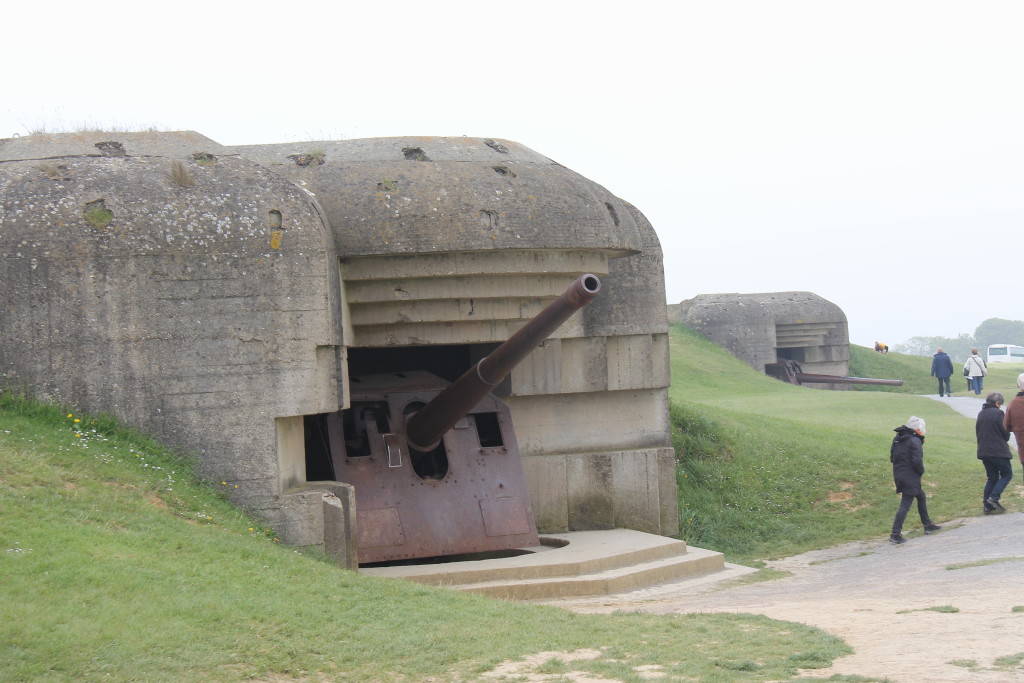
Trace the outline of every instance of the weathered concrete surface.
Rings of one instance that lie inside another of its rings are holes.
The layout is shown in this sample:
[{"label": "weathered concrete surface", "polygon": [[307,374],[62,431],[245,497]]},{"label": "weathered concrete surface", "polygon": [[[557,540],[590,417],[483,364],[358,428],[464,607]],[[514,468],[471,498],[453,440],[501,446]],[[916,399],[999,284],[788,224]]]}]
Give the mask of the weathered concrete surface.
[{"label": "weathered concrete surface", "polygon": [[335,233],[336,244],[343,257],[464,252],[529,248],[547,250],[603,250],[623,255],[641,250],[640,234],[629,206],[596,183],[515,142],[465,137],[399,137],[232,147],[235,152],[265,165],[314,193]]},{"label": "weathered concrete surface", "polygon": [[[763,372],[766,364],[785,359],[799,361],[804,372],[843,376],[849,373],[849,336],[846,314],[836,305],[811,292],[744,293],[703,294],[669,307],[669,317],[674,322],[682,323],[696,330],[757,370]],[[837,388],[849,388],[838,384]]]},{"label": "weathered concrete surface", "polygon": [[[5,286],[0,334],[0,378],[5,386],[25,386],[36,396],[68,403],[88,412],[108,412],[199,458],[200,473],[226,487],[236,501],[251,506],[281,528],[289,526],[286,507],[276,498],[301,468],[278,453],[280,420],[339,408],[340,344],[337,260],[329,234],[310,198],[299,188],[252,162],[224,154],[222,146],[191,132],[148,134],[95,133],[29,137],[6,141],[0,152],[0,279]],[[180,162],[187,177],[182,184],[171,179],[171,162]]]}]

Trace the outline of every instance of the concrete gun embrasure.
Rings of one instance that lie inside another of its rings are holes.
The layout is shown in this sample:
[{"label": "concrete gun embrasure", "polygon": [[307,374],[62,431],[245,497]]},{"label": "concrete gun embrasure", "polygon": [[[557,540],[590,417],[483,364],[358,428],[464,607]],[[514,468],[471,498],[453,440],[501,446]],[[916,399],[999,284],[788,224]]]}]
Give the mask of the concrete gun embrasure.
[{"label": "concrete gun embrasure", "polygon": [[593,301],[602,287],[598,277],[588,273],[576,279],[569,289],[451,384],[425,370],[352,377],[350,408],[327,416],[326,431],[333,479],[355,486],[359,563],[369,563],[498,551],[540,545],[509,407],[492,392],[508,374],[579,309]]}]

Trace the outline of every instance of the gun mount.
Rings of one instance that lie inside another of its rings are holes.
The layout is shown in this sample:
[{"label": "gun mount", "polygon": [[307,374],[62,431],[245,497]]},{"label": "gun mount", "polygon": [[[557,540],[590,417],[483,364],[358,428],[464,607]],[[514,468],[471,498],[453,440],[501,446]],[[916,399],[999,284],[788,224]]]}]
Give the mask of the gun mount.
[{"label": "gun mount", "polygon": [[600,279],[588,273],[578,278],[566,291],[508,339],[450,384],[425,370],[350,377],[351,408],[307,421],[307,452],[313,440],[328,450],[332,478],[355,486],[358,558],[360,564],[515,549],[539,544],[509,407],[491,392],[531,351],[544,341],[577,310],[591,302],[600,290]]},{"label": "gun mount", "polygon": [[802,372],[800,364],[796,361],[788,359],[765,365],[765,373],[777,379],[797,385],[801,385],[805,383],[881,385],[890,386],[902,386],[904,381],[897,379],[886,379],[839,376]]}]

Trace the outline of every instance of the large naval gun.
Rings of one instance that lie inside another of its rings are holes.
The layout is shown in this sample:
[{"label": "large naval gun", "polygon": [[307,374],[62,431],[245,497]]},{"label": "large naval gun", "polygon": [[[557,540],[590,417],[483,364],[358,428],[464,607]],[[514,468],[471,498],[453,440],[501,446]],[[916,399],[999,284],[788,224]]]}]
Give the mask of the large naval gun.
[{"label": "large naval gun", "polygon": [[358,558],[360,564],[498,551],[536,546],[539,542],[509,407],[491,392],[513,369],[578,309],[589,304],[601,289],[600,279],[587,273],[512,336],[450,384],[425,370],[350,377],[350,408],[328,415],[306,435],[327,448],[334,480],[351,484],[355,487]]},{"label": "large naval gun", "polygon": [[806,383],[823,384],[854,384],[892,386],[903,386],[903,381],[899,379],[867,378],[846,376],[841,376],[813,373],[804,373],[799,363],[790,359],[787,359],[765,365],[765,374],[775,378],[796,385],[802,385]]}]

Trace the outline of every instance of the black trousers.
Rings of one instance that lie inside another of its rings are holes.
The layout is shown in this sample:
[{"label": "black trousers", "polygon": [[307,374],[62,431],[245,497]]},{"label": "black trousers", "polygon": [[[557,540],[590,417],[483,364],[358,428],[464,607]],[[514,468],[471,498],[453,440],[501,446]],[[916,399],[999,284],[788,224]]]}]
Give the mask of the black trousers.
[{"label": "black trousers", "polygon": [[914,500],[916,499],[918,512],[923,526],[928,526],[931,522],[927,509],[926,499],[926,495],[923,491],[916,495],[912,495],[907,493],[903,493],[900,505],[895,516],[892,529],[893,534],[900,534],[906,517]]},{"label": "black trousers", "polygon": [[938,377],[938,392],[940,396],[951,393],[950,384],[950,377]]}]

